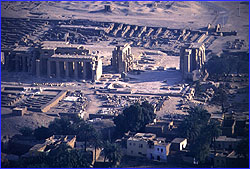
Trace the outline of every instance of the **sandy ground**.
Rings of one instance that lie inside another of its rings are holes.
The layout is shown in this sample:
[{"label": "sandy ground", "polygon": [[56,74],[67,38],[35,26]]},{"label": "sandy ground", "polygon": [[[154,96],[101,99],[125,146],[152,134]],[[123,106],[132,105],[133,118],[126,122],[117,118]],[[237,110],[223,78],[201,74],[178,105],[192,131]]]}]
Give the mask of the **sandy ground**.
[{"label": "sandy ground", "polygon": [[37,128],[38,127],[43,126],[47,127],[48,126],[50,122],[54,120],[54,117],[48,116],[42,113],[31,113],[24,116],[14,116],[10,113],[12,113],[10,109],[1,107],[1,135],[2,137],[6,135],[10,136],[10,137],[14,135],[19,133],[19,130],[23,127],[29,127],[33,129]]},{"label": "sandy ground", "polygon": [[91,94],[87,95],[87,96],[90,101],[89,104],[87,108],[87,113],[90,114],[95,114],[98,110],[102,109],[100,107],[102,106],[102,102],[98,99],[97,99],[96,95],[92,94]]},{"label": "sandy ground", "polygon": [[[2,16],[13,17],[28,17],[32,18],[59,19],[89,19],[101,21],[106,20],[104,21],[120,22],[132,24],[147,25],[161,26],[176,27],[194,27],[206,26],[208,21],[212,21],[213,19],[212,11],[203,6],[198,2],[159,2],[161,3],[147,1],[149,2],[138,1],[132,2],[120,2],[116,1],[112,2],[97,1],[81,2],[83,1],[71,2],[53,2],[52,1],[48,2],[2,2]],[[103,10],[105,4],[110,4],[113,8],[112,12],[107,13]],[[200,20],[199,23],[195,21]]]},{"label": "sandy ground", "polygon": [[[237,37],[233,36],[221,37],[213,42],[213,43],[208,49],[212,50],[215,53],[221,53],[221,49],[225,48],[223,46],[225,45],[226,41],[232,41],[235,39],[241,39],[245,40],[246,44],[247,45],[249,49],[249,6],[248,2],[231,1],[216,1],[212,3],[221,6],[227,10],[227,14],[222,14],[222,16],[226,16],[223,18],[227,18],[225,17],[228,16],[227,22],[223,25],[223,30],[228,31],[236,30],[238,34],[237,33]],[[240,13],[239,10],[239,6],[240,8]]]},{"label": "sandy ground", "polygon": [[[20,128],[25,127],[29,127],[33,129],[37,128],[38,127],[43,126],[47,127],[51,121],[53,121],[55,117],[50,116],[45,113],[35,113],[29,112],[23,116],[15,116],[11,115],[12,111],[8,108],[1,107],[1,137],[2,137],[6,135],[12,136],[19,133]],[[44,78],[40,79],[22,72],[19,73],[2,71],[1,74],[1,86],[3,87],[6,85],[15,86],[20,85],[28,87],[29,85],[30,87],[33,82],[40,83],[53,82],[57,82],[57,80],[55,79],[48,79]],[[71,91],[76,90],[82,90],[87,97],[89,102],[89,106],[87,108],[88,115],[90,113],[96,113],[100,108],[101,103],[96,97],[94,94],[94,91],[89,88],[92,86],[75,81],[71,81],[73,82],[67,82],[67,84],[73,84],[66,87],[57,87],[57,89],[67,90]],[[54,87],[46,86],[44,85],[40,85],[40,87],[45,88],[56,88]],[[20,78],[20,77],[24,77],[25,78]]]},{"label": "sandy ground", "polygon": [[[181,82],[181,73],[178,71],[158,71],[154,70],[156,71],[147,71],[143,72],[139,75],[129,75],[130,78],[134,78],[134,80],[132,80],[128,83],[131,87],[132,88],[136,90],[136,92],[140,93],[144,93],[161,94],[166,93],[166,90],[159,89],[163,86],[171,86],[180,82]],[[162,82],[167,79],[167,83]]]},{"label": "sandy ground", "polygon": [[[248,36],[249,22],[249,2],[229,1],[207,1],[203,2],[199,1],[172,2],[164,1],[163,2],[141,1],[122,2],[116,1],[65,1],[60,2],[52,1],[36,1],[31,2],[17,1],[11,2],[5,1],[7,2],[1,2],[1,13],[2,17],[12,17],[54,19],[88,19],[97,21],[116,22],[148,26],[159,26],[173,28],[178,28],[185,29],[183,28],[199,29],[207,26],[209,22],[214,25],[219,23],[223,26],[223,30],[228,31],[233,31],[235,30],[239,33],[237,37],[232,36],[220,38],[213,43],[209,48],[211,50],[215,53],[219,53],[226,41],[235,39],[236,38],[243,39],[249,44]],[[112,6],[112,12],[104,12],[104,6],[108,4]]]}]

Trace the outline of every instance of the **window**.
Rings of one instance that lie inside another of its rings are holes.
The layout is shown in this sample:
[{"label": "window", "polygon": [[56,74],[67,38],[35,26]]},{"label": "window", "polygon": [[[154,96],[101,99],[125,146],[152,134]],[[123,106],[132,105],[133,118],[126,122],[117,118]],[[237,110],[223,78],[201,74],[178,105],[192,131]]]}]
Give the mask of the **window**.
[{"label": "window", "polygon": [[132,144],[133,143],[129,143],[130,147]]},{"label": "window", "polygon": [[131,149],[131,154],[133,154],[133,151]]},{"label": "window", "polygon": [[139,152],[137,153],[141,155],[143,153]]},{"label": "window", "polygon": [[139,148],[143,148],[143,144],[139,144]]},{"label": "window", "polygon": [[157,151],[159,151],[159,148],[157,148]]},{"label": "window", "polygon": [[163,149],[161,149],[161,152],[163,152]]}]

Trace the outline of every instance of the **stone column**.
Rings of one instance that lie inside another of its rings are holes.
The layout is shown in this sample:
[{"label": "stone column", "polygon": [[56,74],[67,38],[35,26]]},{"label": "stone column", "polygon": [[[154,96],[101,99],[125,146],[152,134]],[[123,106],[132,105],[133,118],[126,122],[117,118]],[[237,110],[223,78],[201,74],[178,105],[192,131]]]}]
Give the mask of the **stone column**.
[{"label": "stone column", "polygon": [[74,76],[77,80],[78,76],[78,62],[74,62]]},{"label": "stone column", "polygon": [[60,66],[59,61],[56,61],[56,77],[59,78],[60,78]]},{"label": "stone column", "polygon": [[96,66],[94,61],[92,62],[91,62],[92,76],[91,80],[93,81],[97,80],[96,75]]},{"label": "stone column", "polygon": [[9,57],[8,54],[4,53],[5,59],[5,64],[4,62],[5,66],[5,69],[8,70],[9,66],[9,59],[8,61]]},{"label": "stone column", "polygon": [[69,71],[69,75],[72,76],[73,76],[73,62],[68,62]]},{"label": "stone column", "polygon": [[83,79],[86,79],[87,75],[87,66],[86,68],[87,63],[86,65],[87,62],[83,62]]},{"label": "stone column", "polygon": [[39,78],[40,74],[40,60],[38,58],[36,61],[36,76],[38,76]]},{"label": "stone column", "polygon": [[31,63],[29,56],[27,59],[27,70],[30,74],[32,71],[31,70],[30,61]]},{"label": "stone column", "polygon": [[51,73],[51,64],[50,60],[47,60],[47,73],[48,79],[50,77]]},{"label": "stone column", "polygon": [[31,61],[31,70],[32,74],[36,74],[36,70],[35,66],[36,62],[36,59],[33,57]]},{"label": "stone column", "polygon": [[66,67],[65,74],[66,78],[69,78],[69,64],[66,60],[65,65],[65,69]]},{"label": "stone column", "polygon": [[19,71],[19,59],[17,55],[15,57],[15,71]]},{"label": "stone column", "polygon": [[26,57],[24,55],[22,58],[22,71],[26,72],[27,71],[26,68],[27,62],[26,61]]}]

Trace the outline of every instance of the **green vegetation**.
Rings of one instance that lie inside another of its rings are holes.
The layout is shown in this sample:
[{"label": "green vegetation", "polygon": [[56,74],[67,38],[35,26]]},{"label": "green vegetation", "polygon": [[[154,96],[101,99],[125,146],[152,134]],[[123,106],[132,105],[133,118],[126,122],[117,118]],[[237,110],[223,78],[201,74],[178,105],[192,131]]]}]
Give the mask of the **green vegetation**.
[{"label": "green vegetation", "polygon": [[[20,167],[47,168],[49,167],[54,168],[88,168],[92,165],[92,157],[94,155],[96,158],[96,148],[104,147],[101,140],[100,135],[93,126],[80,119],[77,117],[62,117],[51,122],[48,128],[44,127],[40,127],[34,130],[26,127],[21,129],[20,132],[25,136],[35,136],[35,138],[39,140],[43,140],[53,135],[77,135],[77,141],[81,141],[85,142],[85,146],[83,150],[73,149],[67,145],[63,143],[55,146],[48,152],[40,152],[37,156],[33,156],[28,158],[22,158],[16,163],[12,163],[5,162],[4,165],[12,167],[16,167],[16,166]],[[93,155],[92,152],[87,151],[87,146],[91,145],[95,147],[95,151]],[[112,164],[115,160],[111,159]]]},{"label": "green vegetation", "polygon": [[44,127],[38,128],[34,131],[34,134],[37,139],[45,139],[53,135],[76,135],[77,137],[77,141],[81,141],[85,142],[85,150],[86,152],[87,145],[88,143],[98,148],[101,143],[100,142],[100,135],[95,129],[93,126],[80,119],[76,117],[70,117],[72,118],[67,117],[63,117],[59,119],[56,119],[50,123],[49,127],[47,128]]},{"label": "green vegetation", "polygon": [[38,127],[38,128],[34,130],[34,135],[37,140],[43,140],[51,136],[51,132],[48,128],[44,127]]},{"label": "green vegetation", "polygon": [[233,54],[229,53],[230,54],[224,54],[219,57],[220,56],[215,55],[210,59],[208,61],[205,66],[208,71],[209,75],[211,79],[218,79],[218,76],[226,74],[227,75],[231,73],[237,73],[235,74],[244,73],[248,73],[249,57],[249,53],[237,53]]},{"label": "green vegetation", "polygon": [[155,117],[154,108],[149,102],[146,101],[141,104],[141,105],[138,103],[135,104],[130,106],[130,107],[124,109],[122,114],[118,115],[114,120],[114,122],[116,125],[116,133],[118,137],[123,135],[124,133],[129,131],[138,132],[142,132],[145,130],[145,126],[153,121]]},{"label": "green vegetation", "polygon": [[91,152],[85,152],[81,150],[73,149],[65,144],[61,144],[56,147],[57,148],[52,149],[49,153],[41,153],[37,156],[26,158],[21,159],[19,167],[38,168],[88,168],[91,166],[92,158]]},{"label": "green vegetation", "polygon": [[23,136],[32,136],[33,134],[33,130],[31,128],[27,127],[23,127],[19,130],[20,132]]},{"label": "green vegetation", "polygon": [[113,143],[113,144],[108,141],[106,143],[105,141],[104,148],[104,152],[105,158],[104,156],[104,161],[105,163],[107,158],[109,162],[109,166],[112,167],[117,167],[117,166],[121,160],[122,158],[122,153],[120,147],[116,144]]},{"label": "green vegetation", "polygon": [[247,128],[246,135],[245,134],[244,139],[241,140],[237,146],[235,151],[236,151],[237,156],[239,157],[243,157],[243,159],[241,163],[237,165],[237,167],[242,168],[249,168],[249,135],[248,137],[249,133]]},{"label": "green vegetation", "polygon": [[225,104],[227,103],[228,97],[227,91],[224,85],[220,85],[215,94],[215,96],[214,96],[212,101],[219,103],[221,107],[222,112],[224,113],[226,111],[225,108]]},{"label": "green vegetation", "polygon": [[189,112],[189,116],[185,119],[180,127],[180,132],[182,132],[182,136],[188,139],[190,152],[201,164],[204,163],[209,154],[210,145],[214,142],[215,138],[221,135],[221,131],[218,123],[214,121],[210,121],[210,114],[204,109],[200,106],[190,108]]},{"label": "green vegetation", "polygon": [[92,125],[89,124],[84,121],[80,121],[80,122],[73,125],[74,130],[77,136],[77,140],[79,141],[83,141],[85,144],[85,150],[86,152],[87,144],[88,142],[94,146],[95,146],[95,147],[100,145],[101,144],[100,141],[100,134],[94,129]]},{"label": "green vegetation", "polygon": [[63,135],[76,135],[75,125],[77,125],[76,123],[80,122],[75,120],[75,119],[65,116],[63,117],[59,118],[61,119],[56,119],[50,123],[48,128],[49,128],[51,134],[54,135],[52,134]]}]

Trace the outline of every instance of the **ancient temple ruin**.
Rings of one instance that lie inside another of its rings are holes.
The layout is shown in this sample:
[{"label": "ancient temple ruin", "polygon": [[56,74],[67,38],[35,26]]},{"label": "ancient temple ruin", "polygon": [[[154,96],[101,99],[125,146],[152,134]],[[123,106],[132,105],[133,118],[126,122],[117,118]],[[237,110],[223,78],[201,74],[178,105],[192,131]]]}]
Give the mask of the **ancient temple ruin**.
[{"label": "ancient temple ruin", "polygon": [[134,60],[133,56],[131,52],[131,48],[129,44],[124,44],[126,45],[117,45],[115,49],[113,50],[112,54],[112,58],[111,62],[113,70],[117,72],[117,73],[128,72],[132,70],[133,70],[133,60]]},{"label": "ancient temple ruin", "polygon": [[205,45],[201,43],[193,43],[191,44],[187,44],[182,47],[180,51],[180,69],[184,79],[189,80],[195,80],[197,75],[198,74],[203,71],[206,58],[205,51]]},{"label": "ancient temple ruin", "polygon": [[76,79],[97,80],[101,77],[102,73],[102,60],[100,56],[91,54],[89,50],[85,49],[82,45],[76,44],[69,44],[68,42],[58,41],[43,41],[40,47],[32,48],[34,47],[18,47],[11,52],[10,55],[5,55],[6,64],[5,68],[11,71],[19,71],[28,72],[37,76],[46,76],[50,78],[72,78]]}]

